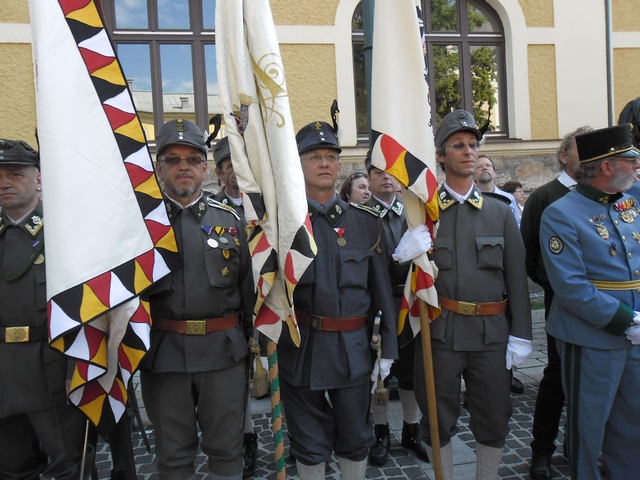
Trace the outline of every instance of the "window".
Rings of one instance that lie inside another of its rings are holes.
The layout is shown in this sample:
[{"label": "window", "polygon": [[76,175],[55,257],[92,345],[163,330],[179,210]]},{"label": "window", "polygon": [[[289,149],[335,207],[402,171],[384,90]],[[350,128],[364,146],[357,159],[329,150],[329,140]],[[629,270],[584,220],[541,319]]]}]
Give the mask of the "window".
[{"label": "window", "polygon": [[[482,0],[423,0],[423,18],[427,48],[428,76],[432,109],[432,122],[436,126],[446,114],[458,108],[473,112],[476,121],[480,127],[489,119],[489,133],[498,136],[507,136],[506,85],[504,42],[503,28],[497,14]],[[354,14],[352,24],[352,35],[356,100],[357,131],[359,136],[368,136],[367,123],[367,94],[365,81],[363,47],[364,43],[362,9],[360,4]]]},{"label": "window", "polygon": [[219,94],[216,68],[215,33],[215,0],[144,0],[132,2],[125,0],[102,0],[102,6],[106,24],[114,43],[121,64],[133,95],[134,102],[149,141],[155,140],[155,130],[167,121],[176,118],[186,118],[203,127],[207,125],[210,117],[222,111]]}]

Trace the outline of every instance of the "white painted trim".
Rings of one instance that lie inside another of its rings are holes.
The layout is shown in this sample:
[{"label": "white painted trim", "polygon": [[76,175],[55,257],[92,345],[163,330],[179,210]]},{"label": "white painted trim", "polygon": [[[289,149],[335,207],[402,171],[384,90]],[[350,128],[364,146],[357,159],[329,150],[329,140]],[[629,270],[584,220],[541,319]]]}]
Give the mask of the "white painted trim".
[{"label": "white painted trim", "polygon": [[528,31],[523,11],[518,0],[487,0],[487,2],[498,14],[504,27],[505,43],[505,63],[507,82],[507,105],[510,137],[531,140],[531,122],[529,92],[528,63]]},{"label": "white painted trim", "polygon": [[0,23],[0,43],[31,43],[32,39],[31,28],[29,24]]},{"label": "white painted trim", "polygon": [[640,48],[640,32],[612,32],[612,44],[613,48]]}]

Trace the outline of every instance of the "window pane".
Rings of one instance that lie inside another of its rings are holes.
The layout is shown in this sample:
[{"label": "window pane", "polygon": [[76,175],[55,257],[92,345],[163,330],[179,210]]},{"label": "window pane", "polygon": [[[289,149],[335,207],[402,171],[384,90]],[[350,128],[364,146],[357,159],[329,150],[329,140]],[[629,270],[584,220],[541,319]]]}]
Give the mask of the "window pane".
[{"label": "window pane", "polygon": [[[216,44],[207,44],[204,46],[205,56],[205,68],[207,95],[207,116],[209,120],[213,115],[225,113],[220,97],[216,65]],[[210,126],[209,130],[211,134],[213,129]]]},{"label": "window pane", "polygon": [[366,136],[369,134],[368,123],[368,117],[367,98],[368,94],[366,89],[365,66],[363,49],[365,44],[353,42],[353,52],[355,91],[356,114],[357,128],[357,134]]},{"label": "window pane", "polygon": [[150,52],[148,44],[119,44],[117,50],[119,59],[132,94],[135,106],[140,118],[147,137],[150,140],[154,138],[154,117],[152,95],[151,70],[150,61]]},{"label": "window pane", "polygon": [[462,99],[460,79],[460,54],[458,45],[433,45],[433,66],[435,89],[436,113],[436,118],[437,124],[447,114],[454,110],[462,107]]},{"label": "window pane", "polygon": [[207,29],[211,30],[215,29],[215,18],[216,0],[202,0],[203,22],[203,29]]},{"label": "window pane", "polygon": [[363,22],[362,3],[360,3],[356,9],[353,16],[352,23],[352,31],[355,32],[362,32],[364,23]]},{"label": "window pane", "polygon": [[499,32],[499,27],[495,24],[495,20],[486,12],[484,8],[472,2],[468,2],[468,9],[469,31],[475,33],[484,33]]},{"label": "window pane", "polygon": [[188,0],[158,0],[158,25],[160,29],[172,29],[177,30],[181,29],[185,30],[190,28],[189,9]]},{"label": "window pane", "polygon": [[195,114],[193,84],[192,57],[192,48],[190,44],[161,44],[160,49],[161,75],[162,81],[164,122],[176,118],[186,118],[195,122]]},{"label": "window pane", "polygon": [[130,2],[126,0],[115,0],[115,23],[116,29],[148,29],[148,21],[147,2]]},{"label": "window pane", "polygon": [[459,31],[457,20],[457,15],[456,0],[437,0],[435,1],[430,1],[430,5],[431,31],[438,32]]},{"label": "window pane", "polygon": [[502,67],[500,59],[502,58],[501,47],[497,46],[471,46],[471,53],[472,87],[473,94],[474,116],[479,126],[485,125],[490,110],[490,120],[489,131],[499,131],[503,130],[500,108],[500,86],[498,81],[502,76]]}]

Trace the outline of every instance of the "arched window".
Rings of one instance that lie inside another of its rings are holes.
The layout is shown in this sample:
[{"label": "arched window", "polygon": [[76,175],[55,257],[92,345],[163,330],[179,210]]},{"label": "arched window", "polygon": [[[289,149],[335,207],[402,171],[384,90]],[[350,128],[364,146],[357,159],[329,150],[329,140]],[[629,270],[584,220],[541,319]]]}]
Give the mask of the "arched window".
[{"label": "arched window", "polygon": [[198,126],[205,126],[212,115],[222,112],[219,96],[216,68],[215,33],[215,0],[174,0],[170,2],[154,1],[101,0],[105,22],[115,44],[118,56],[133,94],[134,102],[148,139],[155,140],[155,130],[168,120],[179,117],[193,120]]},{"label": "arched window", "polygon": [[[480,127],[489,119],[489,132],[494,136],[508,136],[504,39],[503,27],[496,13],[483,0],[422,0],[427,51],[428,73],[432,110],[432,120],[435,126],[449,112],[458,108],[462,108],[472,112]],[[352,32],[358,136],[367,136],[367,94],[365,80],[363,50],[364,43],[362,9],[360,4],[353,15]]]}]

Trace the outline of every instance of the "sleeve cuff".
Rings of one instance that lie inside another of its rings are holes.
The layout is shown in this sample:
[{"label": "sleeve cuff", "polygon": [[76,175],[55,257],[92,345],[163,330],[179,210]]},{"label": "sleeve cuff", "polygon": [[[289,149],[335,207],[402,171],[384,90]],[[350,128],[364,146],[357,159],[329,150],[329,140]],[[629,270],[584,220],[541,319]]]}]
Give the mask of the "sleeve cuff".
[{"label": "sleeve cuff", "polygon": [[620,303],[618,308],[616,312],[608,324],[603,327],[603,330],[616,335],[622,335],[625,331],[631,324],[633,322],[634,312],[631,308],[624,304]]}]

